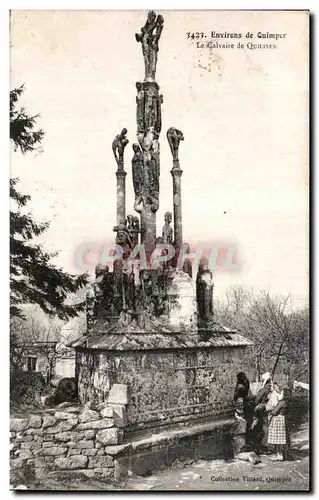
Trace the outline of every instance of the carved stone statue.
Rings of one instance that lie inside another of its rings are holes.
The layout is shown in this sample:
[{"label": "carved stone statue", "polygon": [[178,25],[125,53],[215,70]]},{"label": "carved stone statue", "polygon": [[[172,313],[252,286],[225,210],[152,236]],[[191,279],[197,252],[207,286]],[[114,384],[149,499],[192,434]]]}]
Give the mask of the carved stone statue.
[{"label": "carved stone statue", "polygon": [[[123,250],[122,260],[123,259],[124,260],[128,258],[134,245],[132,240],[132,236],[128,230],[127,225],[127,221],[125,221],[125,224],[121,224],[117,226],[116,226],[112,229],[117,232],[115,240],[116,244],[122,246]],[[117,262],[116,260],[115,263]]]},{"label": "carved stone statue", "polygon": [[134,143],[132,146],[134,153],[132,160],[132,172],[133,182],[135,197],[140,197],[142,193],[143,183],[143,155],[141,150],[138,144]]},{"label": "carved stone statue", "polygon": [[123,169],[124,150],[129,141],[126,137],[127,131],[125,127],[121,132],[120,134],[117,134],[113,141],[112,145],[112,149],[119,169]]},{"label": "carved stone statue", "polygon": [[197,299],[198,313],[199,319],[201,323],[206,323],[213,320],[213,278],[212,273],[209,269],[207,260],[203,258],[200,263],[197,276],[196,283],[196,291]]},{"label": "carved stone statue", "polygon": [[127,228],[129,232],[138,232],[139,230],[139,218],[133,215],[128,215],[127,218]]},{"label": "carved stone statue", "polygon": [[141,29],[141,33],[135,33],[136,40],[142,44],[142,50],[144,59],[145,69],[145,80],[154,80],[156,71],[157,60],[159,48],[159,41],[163,28],[164,18],[160,15],[156,16],[156,14],[154,11],[150,11],[148,14],[147,20],[145,24]]},{"label": "carved stone statue", "polygon": [[141,82],[137,82],[136,85],[137,93],[136,100],[137,108],[136,112],[137,126],[137,134],[144,134],[145,130],[145,121],[144,117],[145,111],[145,92],[143,88],[143,86]]},{"label": "carved stone statue", "polygon": [[152,93],[148,93],[145,100],[145,124],[146,130],[148,130],[152,128],[154,129],[156,122],[156,97],[151,94]]},{"label": "carved stone statue", "polygon": [[131,235],[133,247],[134,246],[138,243],[138,235],[140,231],[139,222],[139,218],[133,215],[127,215],[127,230]]},{"label": "carved stone statue", "polygon": [[167,137],[171,151],[173,158],[174,163],[179,161],[178,155],[178,151],[180,142],[184,140],[184,136],[182,132],[174,127],[170,127],[167,131]]},{"label": "carved stone statue", "polygon": [[165,223],[162,230],[162,237],[165,244],[167,244],[172,245],[173,241],[173,230],[171,226],[170,225],[172,221],[172,213],[169,211],[167,211],[164,216]]}]

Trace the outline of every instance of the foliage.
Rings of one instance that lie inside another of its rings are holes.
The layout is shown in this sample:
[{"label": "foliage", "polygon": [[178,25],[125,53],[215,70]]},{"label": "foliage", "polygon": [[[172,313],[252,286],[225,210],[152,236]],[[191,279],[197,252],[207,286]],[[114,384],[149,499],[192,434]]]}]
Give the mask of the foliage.
[{"label": "foliage", "polygon": [[290,310],[290,296],[270,296],[265,290],[255,294],[252,289],[248,289],[242,286],[228,288],[225,303],[216,302],[215,315],[216,321],[236,330],[252,340],[254,344],[253,350],[255,357],[256,372],[259,378],[261,372],[270,371],[274,374],[280,370],[290,377],[305,380],[308,376],[309,338],[309,312],[308,308],[295,311]]},{"label": "foliage", "polygon": [[19,99],[24,91],[24,84],[22,86],[10,92],[10,138],[13,142],[15,151],[20,149],[23,154],[29,151],[34,151],[40,144],[44,136],[44,132],[42,129],[34,130],[37,118],[39,118],[39,115],[31,116],[28,115],[26,109],[22,107],[18,109],[16,107]]},{"label": "foliage", "polygon": [[[87,279],[86,275],[75,276],[67,273],[53,264],[52,260],[57,254],[48,252],[40,245],[35,243],[34,239],[42,234],[49,227],[48,223],[36,223],[30,213],[24,213],[31,196],[22,194],[17,190],[18,178],[10,179],[10,196],[14,207],[10,212],[10,299],[11,303],[10,310],[11,316],[21,316],[21,305],[29,303],[38,304],[44,312],[50,315],[56,314],[62,319],[76,316],[84,307],[83,302],[76,305],[67,305],[66,300],[69,293],[73,293],[86,284]],[[18,108],[18,101],[24,90],[22,86],[10,92],[10,138],[14,147],[15,151],[20,150],[23,154],[37,150],[44,136],[43,129],[35,130],[36,122],[39,115],[29,116],[25,108]]]},{"label": "foliage", "polygon": [[12,410],[19,408],[24,405],[28,406],[40,404],[40,396],[45,386],[45,382],[41,374],[16,370],[12,370],[10,373],[10,405]]}]

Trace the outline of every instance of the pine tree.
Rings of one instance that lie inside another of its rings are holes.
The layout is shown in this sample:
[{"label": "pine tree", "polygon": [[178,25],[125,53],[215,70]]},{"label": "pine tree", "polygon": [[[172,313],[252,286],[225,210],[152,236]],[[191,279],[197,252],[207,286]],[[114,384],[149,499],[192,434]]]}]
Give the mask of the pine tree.
[{"label": "pine tree", "polygon": [[[49,227],[49,223],[37,223],[30,214],[25,214],[24,210],[31,198],[27,195],[22,194],[17,190],[18,178],[12,178],[10,182],[10,197],[16,207],[10,211],[10,316],[23,316],[21,306],[27,303],[38,304],[44,312],[50,315],[56,315],[63,320],[76,316],[80,310],[83,310],[84,304],[74,305],[67,305],[66,300],[70,293],[74,293],[86,284],[87,275],[71,275],[53,264],[52,260],[57,254],[47,252],[42,245],[34,243],[34,238],[40,235]],[[42,129],[36,130],[36,121],[39,115],[29,116],[25,108],[18,106],[18,101],[24,90],[24,85],[10,92],[10,138],[13,144],[15,151],[19,150],[24,154],[37,150],[45,134]]]}]

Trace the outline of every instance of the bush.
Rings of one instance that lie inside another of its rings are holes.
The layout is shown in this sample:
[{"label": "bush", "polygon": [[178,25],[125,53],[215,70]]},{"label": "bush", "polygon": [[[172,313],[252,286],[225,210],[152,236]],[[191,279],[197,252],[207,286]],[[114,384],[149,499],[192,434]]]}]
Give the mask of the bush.
[{"label": "bush", "polygon": [[45,381],[42,375],[38,373],[29,372],[21,371],[10,371],[10,402],[11,408],[24,405],[28,406],[37,405],[41,404],[40,396],[45,386]]}]

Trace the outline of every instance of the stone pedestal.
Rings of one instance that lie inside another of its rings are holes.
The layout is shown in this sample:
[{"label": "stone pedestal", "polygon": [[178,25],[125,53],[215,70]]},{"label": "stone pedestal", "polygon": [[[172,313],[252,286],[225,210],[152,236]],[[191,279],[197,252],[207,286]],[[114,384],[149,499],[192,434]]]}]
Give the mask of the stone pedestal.
[{"label": "stone pedestal", "polygon": [[152,325],[148,324],[144,329],[131,325],[115,334],[110,330],[100,337],[90,338],[84,337],[73,343],[76,353],[78,392],[81,403],[107,401],[112,384],[124,384],[128,386],[129,396],[127,407],[128,424],[125,428],[125,434],[151,429],[155,432],[172,424],[191,423],[205,419],[223,418],[233,413],[233,393],[236,382],[236,374],[243,369],[247,374],[248,378],[253,379],[253,367],[246,364],[245,349],[253,343],[235,332],[225,331],[215,325],[215,330],[211,330],[209,339],[204,340],[196,333],[175,332],[167,326],[155,321]]},{"label": "stone pedestal", "polygon": [[177,332],[182,332],[180,331],[196,334],[197,332],[197,314],[196,287],[194,282],[186,273],[181,270],[176,270],[173,275],[169,288],[167,292],[168,298],[168,307],[167,322],[170,328]]}]

